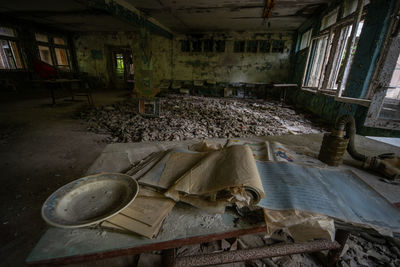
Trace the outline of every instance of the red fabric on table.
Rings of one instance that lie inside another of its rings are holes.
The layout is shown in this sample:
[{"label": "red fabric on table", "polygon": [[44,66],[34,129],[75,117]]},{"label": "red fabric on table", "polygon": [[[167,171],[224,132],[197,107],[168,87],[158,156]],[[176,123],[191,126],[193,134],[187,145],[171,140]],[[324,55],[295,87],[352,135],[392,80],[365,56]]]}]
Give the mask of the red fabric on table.
[{"label": "red fabric on table", "polygon": [[53,79],[58,77],[58,72],[55,68],[48,64],[40,60],[36,59],[34,59],[34,64],[33,62],[35,72],[40,78],[45,79]]}]

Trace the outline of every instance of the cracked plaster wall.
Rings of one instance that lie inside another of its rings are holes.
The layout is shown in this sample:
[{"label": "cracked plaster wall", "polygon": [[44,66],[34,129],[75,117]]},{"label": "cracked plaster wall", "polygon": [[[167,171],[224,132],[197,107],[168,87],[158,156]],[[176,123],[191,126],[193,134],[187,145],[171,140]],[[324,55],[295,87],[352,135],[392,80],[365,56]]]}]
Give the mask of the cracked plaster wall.
[{"label": "cracked plaster wall", "polygon": [[[104,33],[94,32],[77,35],[73,38],[79,70],[82,72],[86,72],[91,76],[97,77],[103,86],[112,88],[116,86],[113,82],[110,64],[110,47],[127,47],[131,48],[134,60],[134,69],[141,65],[141,62],[140,32],[124,32]],[[171,79],[171,40],[157,35],[150,35],[150,40],[152,60],[151,59],[152,77],[152,85],[157,87],[162,79]],[[96,59],[92,57],[92,50],[101,51],[101,58]]]},{"label": "cracked plaster wall", "polygon": [[[218,82],[278,83],[279,82],[286,82],[288,78],[291,66],[290,58],[292,49],[294,36],[292,32],[274,33],[244,33],[233,32],[229,33],[209,33],[197,38],[202,39],[225,40],[225,52],[181,52],[181,40],[195,40],[188,35],[179,35],[174,38],[173,47],[173,59],[174,64],[173,71],[173,78],[176,80],[212,80]],[[284,53],[278,53],[274,52],[264,53],[261,52],[253,53],[248,52],[240,53],[234,53],[234,40],[276,40],[284,39],[285,43]]]}]

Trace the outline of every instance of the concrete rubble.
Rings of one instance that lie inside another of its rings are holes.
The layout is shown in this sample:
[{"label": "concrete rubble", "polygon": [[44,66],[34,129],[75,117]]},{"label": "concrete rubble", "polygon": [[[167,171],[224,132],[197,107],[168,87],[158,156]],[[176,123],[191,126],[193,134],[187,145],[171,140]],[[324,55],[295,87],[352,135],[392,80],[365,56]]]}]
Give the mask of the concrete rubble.
[{"label": "concrete rubble", "polygon": [[312,123],[309,115],[296,112],[293,108],[283,107],[277,102],[257,100],[216,98],[212,98],[189,96],[169,95],[160,99],[161,105],[161,117],[144,117],[137,112],[138,101],[133,99],[111,105],[85,110],[79,114],[80,118],[89,122],[89,130],[99,133],[108,133],[113,137],[108,141],[113,142],[167,141],[172,140],[182,140],[194,138],[223,138],[290,134],[300,134],[319,133],[323,131],[322,127]]},{"label": "concrete rubble", "polygon": [[[364,238],[371,235],[366,234],[350,235],[339,260],[336,265],[341,267],[366,266],[400,266],[400,253],[399,249],[400,243],[400,239],[387,239],[374,237],[366,239]],[[239,237],[240,238],[212,242],[181,247],[177,249],[176,253],[178,257],[207,253],[214,253],[231,250],[252,248],[257,247],[276,244],[280,242],[291,242],[290,238],[282,234],[278,234],[274,238],[265,239],[263,234],[253,234]],[[218,266],[261,266],[266,267],[289,266],[307,266],[311,267],[318,266],[324,266],[315,257],[309,254],[295,254],[297,255],[284,256],[266,259],[255,260],[239,263],[232,265],[227,264]]]}]

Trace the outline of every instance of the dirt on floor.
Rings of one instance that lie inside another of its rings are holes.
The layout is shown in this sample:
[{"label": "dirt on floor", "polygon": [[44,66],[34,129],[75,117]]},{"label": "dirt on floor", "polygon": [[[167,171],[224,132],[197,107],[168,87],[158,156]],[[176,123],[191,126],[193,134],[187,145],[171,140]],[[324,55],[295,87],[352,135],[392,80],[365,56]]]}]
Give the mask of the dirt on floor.
[{"label": "dirt on floor", "polygon": [[[88,104],[83,98],[74,102],[62,99],[58,100],[56,106],[52,107],[50,97],[33,99],[2,99],[0,109],[0,168],[1,172],[0,201],[1,218],[0,223],[0,238],[1,242],[0,255],[0,266],[23,266],[26,258],[46,228],[46,223],[41,219],[40,211],[42,204],[51,193],[61,186],[84,175],[87,169],[107,144],[104,141],[109,135],[88,132],[85,124],[74,118],[75,111]],[[96,105],[109,105],[125,98],[126,92],[115,92],[94,93],[94,100]]]},{"label": "dirt on floor", "polygon": [[[136,113],[137,103],[133,102],[126,91],[111,91],[94,93],[95,108],[88,107],[84,99],[73,102],[66,99],[61,100],[53,107],[49,98],[23,99],[2,99],[0,109],[0,168],[1,172],[0,201],[1,216],[0,221],[0,266],[23,266],[28,255],[47,227],[40,214],[41,205],[49,195],[61,186],[82,176],[108,143],[148,140],[179,140],[196,137],[226,137],[233,125],[237,132],[234,136],[321,132],[327,128],[321,123],[315,123],[314,116],[286,107],[282,107],[276,102],[247,101],[247,100],[188,97],[181,96],[163,99],[165,109],[162,117],[149,119],[151,127],[145,128],[145,120]],[[347,245],[338,266],[382,265],[395,266],[400,263],[400,244],[394,244],[384,239],[378,241],[352,236]],[[234,266],[318,266],[308,255],[294,255],[263,261],[257,261],[239,264]],[[75,266],[134,266],[138,260],[138,256],[124,256]],[[208,125],[216,127],[210,133]],[[156,129],[168,129],[162,132]]]}]

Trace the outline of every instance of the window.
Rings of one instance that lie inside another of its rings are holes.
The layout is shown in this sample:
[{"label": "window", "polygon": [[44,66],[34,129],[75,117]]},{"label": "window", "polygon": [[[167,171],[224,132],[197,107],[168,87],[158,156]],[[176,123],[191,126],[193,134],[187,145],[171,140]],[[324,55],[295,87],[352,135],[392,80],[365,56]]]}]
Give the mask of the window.
[{"label": "window", "polygon": [[301,36],[299,50],[302,50],[308,47],[310,43],[312,33],[312,29],[311,29],[307,31],[302,34]]},{"label": "window", "polygon": [[272,52],[282,53],[284,52],[285,42],[284,40],[273,40],[272,47]]},{"label": "window", "polygon": [[258,41],[256,40],[250,40],[248,41],[247,42],[247,52],[254,53],[258,52],[257,51],[258,45]]},{"label": "window", "polygon": [[6,27],[0,27],[0,69],[22,69],[23,65],[21,60],[19,48],[17,44],[17,39],[15,34],[14,29]]},{"label": "window", "polygon": [[336,49],[335,53],[332,53],[332,64],[330,68],[329,74],[327,77],[327,84],[326,89],[337,90],[340,83],[345,84],[347,77],[344,77],[344,72],[348,71],[353,61],[353,59],[358,43],[359,38],[365,21],[361,21],[358,25],[355,42],[353,43],[348,60],[345,63],[346,55],[346,47],[350,44],[350,40],[352,29],[352,25],[345,25],[339,28],[337,32],[339,38]]},{"label": "window", "polygon": [[[315,37],[311,39],[311,46],[309,50],[305,72],[303,78],[303,87],[316,90],[321,90],[327,93],[336,93],[337,98],[340,98],[346,85],[348,74],[350,70],[364,23],[362,19],[362,12],[363,6],[359,3],[363,1],[356,1],[361,6],[357,6],[357,12],[352,11],[354,8],[350,8],[351,15],[346,18],[336,22],[338,13],[338,8],[331,12],[322,19],[321,26],[322,31]],[[306,45],[308,36],[312,33],[305,33],[301,37],[300,50]],[[353,30],[354,25],[358,26]]]},{"label": "window", "polygon": [[322,79],[321,78],[322,73],[325,59],[325,54],[327,46],[328,40],[328,34],[314,39],[312,41],[311,51],[313,51],[312,56],[307,67],[307,71],[306,76],[304,83],[304,87],[314,88],[318,88]]},{"label": "window", "polygon": [[52,57],[51,56],[50,47],[48,46],[43,46],[39,45],[38,47],[39,51],[40,59],[50,65],[53,65]]},{"label": "window", "polygon": [[330,13],[323,17],[322,21],[321,22],[321,26],[320,30],[323,30],[327,28],[336,23],[338,14],[338,8],[336,8],[336,9],[330,12]]},{"label": "window", "polygon": [[235,41],[234,44],[234,52],[240,53],[238,52],[244,52],[245,50],[245,41]]},{"label": "window", "polygon": [[211,39],[206,39],[208,40],[204,40],[204,52],[213,52],[214,41]]},{"label": "window", "polygon": [[57,66],[62,69],[69,70],[69,64],[68,60],[67,51],[65,48],[57,48],[56,46],[55,51]]},{"label": "window", "polygon": [[[400,35],[396,29],[398,29],[398,16],[393,15],[384,42],[384,44],[380,51],[380,57],[376,66],[374,74],[370,84],[368,97],[372,97],[369,108],[364,124],[363,126],[379,128],[400,130],[400,49],[399,45],[400,41]],[[392,14],[400,14],[400,5],[397,5]]]},{"label": "window", "polygon": [[267,53],[270,52],[271,46],[271,44],[269,40],[262,40],[260,41],[259,42],[259,51],[263,53]]},{"label": "window", "polygon": [[47,35],[36,33],[35,34],[36,41],[41,42],[47,43],[49,42],[48,39]]},{"label": "window", "polygon": [[225,41],[223,40],[218,40],[215,42],[216,48],[216,52],[225,52]]},{"label": "window", "polygon": [[116,70],[117,74],[123,74],[124,72],[124,58],[122,53],[117,53],[115,54],[115,58]]},{"label": "window", "polygon": [[63,37],[57,36],[50,38],[50,36],[45,34],[39,33],[35,33],[35,38],[37,42],[38,46],[38,50],[40,59],[48,64],[56,67],[61,70],[70,71],[69,55],[68,50],[67,43]]},{"label": "window", "polygon": [[180,40],[181,46],[181,51],[184,52],[190,52],[190,44],[189,40]]},{"label": "window", "polygon": [[192,52],[201,52],[202,50],[202,40],[196,40],[192,41]]}]

